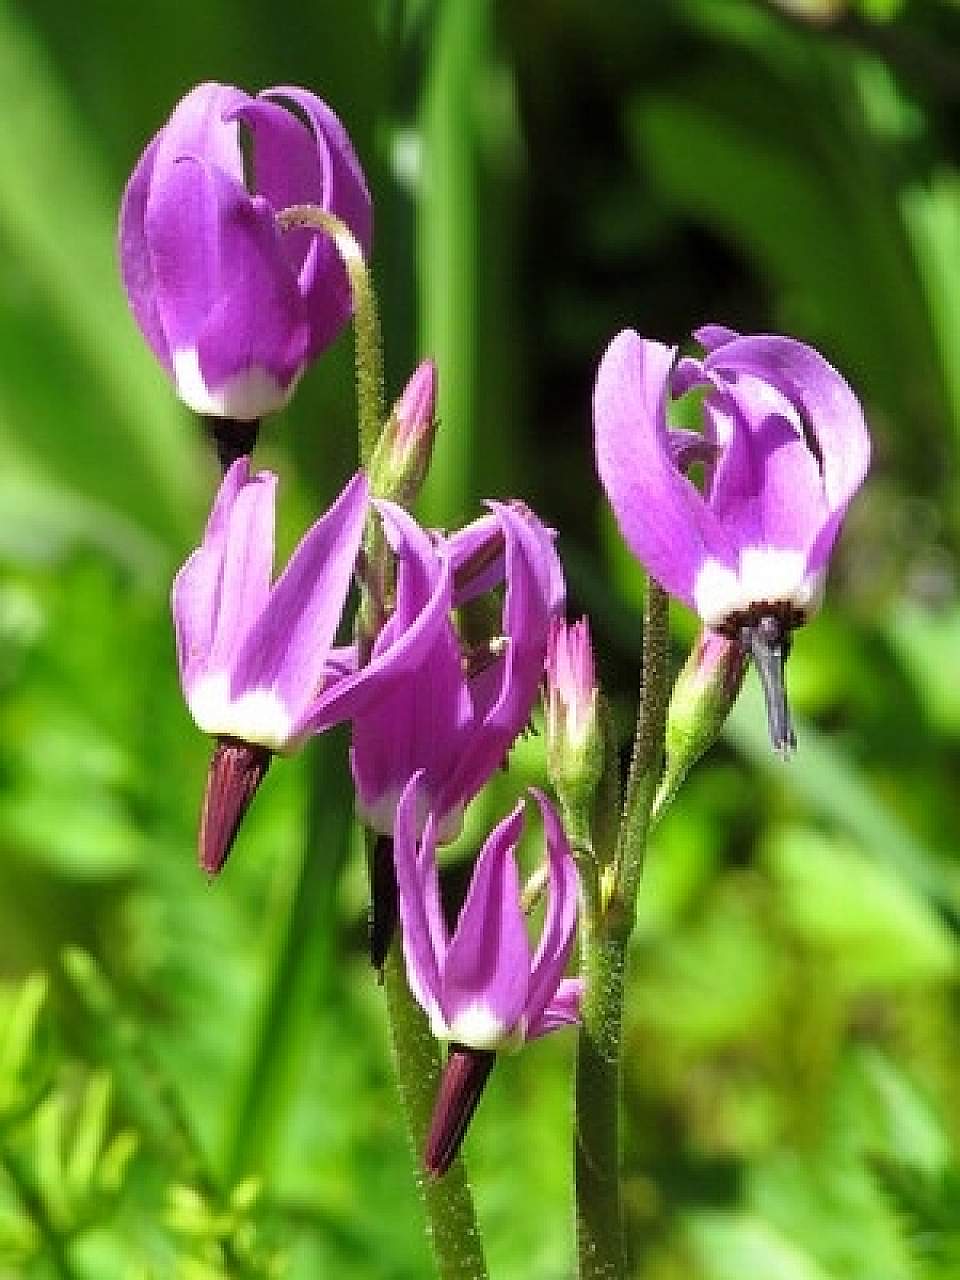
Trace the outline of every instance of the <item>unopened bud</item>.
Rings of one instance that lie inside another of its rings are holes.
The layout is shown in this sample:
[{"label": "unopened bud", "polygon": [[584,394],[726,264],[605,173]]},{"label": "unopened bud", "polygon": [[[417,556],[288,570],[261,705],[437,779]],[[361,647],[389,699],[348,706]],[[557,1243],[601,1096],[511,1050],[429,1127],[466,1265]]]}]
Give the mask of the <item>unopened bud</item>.
[{"label": "unopened bud", "polygon": [[433,360],[426,359],[418,365],[395,404],[379,438],[370,465],[371,488],[375,496],[389,499],[407,507],[413,503],[425,479],[431,459],[436,429],[437,370]]},{"label": "unopened bud", "polygon": [[588,621],[584,618],[570,626],[560,618],[553,622],[547,639],[545,711],[548,774],[565,808],[569,810],[583,810],[589,805],[602,776],[604,757],[603,736],[599,714],[599,697]]},{"label": "unopened bud", "polygon": [[721,729],[739,694],[746,666],[747,652],[738,639],[704,627],[679,675],[673,689],[668,710],[665,742],[666,766],[654,806],[654,816],[658,818],[673,798],[691,768],[717,739]]}]

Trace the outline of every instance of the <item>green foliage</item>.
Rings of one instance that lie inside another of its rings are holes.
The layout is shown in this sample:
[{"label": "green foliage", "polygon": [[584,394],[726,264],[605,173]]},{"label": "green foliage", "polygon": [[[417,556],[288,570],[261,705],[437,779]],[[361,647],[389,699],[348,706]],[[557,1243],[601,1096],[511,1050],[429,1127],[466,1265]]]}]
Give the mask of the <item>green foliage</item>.
[{"label": "green foliage", "polygon": [[[624,324],[675,342],[707,318],[757,330],[786,328],[818,344],[863,394],[877,445],[873,477],[851,513],[821,616],[797,636],[789,677],[799,719],[799,754],[787,767],[770,754],[752,672],[719,746],[698,765],[653,838],[628,993],[625,1087],[626,1208],[636,1272],[654,1280],[952,1280],[960,1268],[960,1089],[957,697],[960,395],[960,185],[955,164],[958,11],[951,3],[545,0],[459,12],[453,2],[291,8],[211,4],[175,14],[114,3],[77,15],[51,0],[0,0],[0,448],[0,1277],[105,1280],[421,1279],[430,1267],[387,1051],[381,997],[364,958],[365,898],[360,851],[351,844],[342,738],[271,770],[222,879],[209,886],[194,868],[195,821],[207,751],[179,699],[166,600],[171,570],[196,538],[216,473],[128,317],[114,266],[115,206],[138,149],[190,81],[210,76],[252,87],[302,80],[328,96],[357,138],[374,187],[389,397],[399,390],[422,340],[441,361],[440,459],[428,510],[451,524],[474,514],[486,494],[521,493],[558,527],[575,611],[590,610],[604,684],[625,743],[635,711],[641,577],[602,510],[589,456],[589,394],[597,353]],[[550,1280],[570,1274],[569,1040],[558,1037],[498,1066],[466,1144],[494,1275]],[[349,343],[342,343],[305,379],[290,410],[265,430],[261,453],[283,472],[280,545],[284,548],[350,468],[354,421]],[[446,870],[454,892],[484,832],[544,770],[542,738],[533,734],[473,808]],[[677,668],[694,636],[689,617],[674,611]]]}]

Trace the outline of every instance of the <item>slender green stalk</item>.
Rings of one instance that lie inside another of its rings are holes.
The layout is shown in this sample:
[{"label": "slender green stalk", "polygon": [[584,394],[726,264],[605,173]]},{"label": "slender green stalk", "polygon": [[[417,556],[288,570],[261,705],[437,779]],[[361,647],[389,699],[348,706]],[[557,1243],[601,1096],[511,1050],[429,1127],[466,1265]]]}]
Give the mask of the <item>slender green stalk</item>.
[{"label": "slender green stalk", "polygon": [[587,897],[582,925],[582,965],[585,987],[576,1063],[575,1105],[576,1109],[575,1172],[579,1280],[623,1280],[628,1272],[621,1200],[619,1114],[621,1085],[623,1001],[627,948],[635,917],[635,903],[642,873],[651,810],[661,769],[668,697],[668,602],[665,593],[653,581],[649,582],[644,619],[643,679],[634,752],[628,778],[612,883],[595,908]]},{"label": "slender green stalk", "polygon": [[371,457],[385,419],[383,357],[379,310],[372,275],[366,264],[362,249],[347,225],[337,217],[314,205],[294,205],[277,214],[278,225],[284,230],[303,227],[325,231],[332,238],[348,274],[354,303],[354,329],[358,407],[359,453],[362,466]]},{"label": "slender green stalk", "polygon": [[[415,1161],[419,1169],[441,1073],[440,1052],[425,1017],[409,992],[399,941],[394,939],[383,969],[391,1036],[400,1091]],[[473,1202],[462,1159],[458,1157],[444,1177],[435,1180],[419,1172],[417,1178],[427,1217],[429,1238],[440,1280],[485,1280],[488,1274]]]}]

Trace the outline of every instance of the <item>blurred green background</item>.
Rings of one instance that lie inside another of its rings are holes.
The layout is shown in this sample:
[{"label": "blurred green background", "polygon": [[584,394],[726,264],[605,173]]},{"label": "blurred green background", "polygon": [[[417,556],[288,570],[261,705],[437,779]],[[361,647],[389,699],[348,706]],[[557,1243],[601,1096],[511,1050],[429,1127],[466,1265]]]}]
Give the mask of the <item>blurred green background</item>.
[{"label": "blurred green background", "polygon": [[[641,584],[591,480],[589,397],[599,352],[621,326],[676,342],[705,320],[806,338],[843,369],[864,400],[876,443],[874,472],[848,518],[822,614],[797,637],[790,673],[801,749],[788,766],[770,753],[752,677],[720,744],[657,832],[643,892],[629,994],[625,1114],[626,1199],[634,1263],[646,1280],[950,1280],[960,1274],[960,786],[960,609],[956,569],[960,530],[960,8],[954,0],[560,0],[198,5],[0,1],[0,1276],[96,1280],[288,1276],[414,1280],[430,1267],[387,1051],[382,1000],[365,959],[365,897],[338,734],[271,770],[224,876],[211,886],[195,868],[195,823],[208,749],[179,698],[167,604],[170,575],[197,537],[217,474],[126,312],[113,252],[118,195],[142,146],[193,82],[308,85],[330,100],[354,136],[374,193],[390,394],[422,353],[441,364],[441,442],[421,514],[446,525],[472,517],[483,495],[521,494],[559,528],[573,608],[592,613],[602,672],[628,739],[635,700]],[[570,1036],[556,1036],[499,1065],[465,1146],[495,1277],[554,1280],[571,1275]],[[290,410],[266,427],[258,458],[281,471],[284,551],[353,466],[352,351],[347,337],[305,378]],[[544,766],[535,736],[471,815],[464,852]],[[675,609],[677,662],[694,627]]]}]

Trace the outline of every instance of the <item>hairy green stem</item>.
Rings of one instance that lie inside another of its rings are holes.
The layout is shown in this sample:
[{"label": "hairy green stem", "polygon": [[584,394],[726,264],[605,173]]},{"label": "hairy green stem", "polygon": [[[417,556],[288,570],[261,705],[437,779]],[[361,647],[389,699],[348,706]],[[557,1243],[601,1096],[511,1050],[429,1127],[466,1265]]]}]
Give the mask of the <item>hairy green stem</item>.
[{"label": "hairy green stem", "polygon": [[627,1264],[620,1184],[620,1148],[619,1117],[622,1065],[622,1026],[627,949],[635,918],[635,903],[643,867],[652,806],[662,766],[669,687],[668,656],[668,599],[659,586],[650,580],[645,608],[642,685],[634,750],[627,785],[612,882],[608,890],[602,885],[597,906],[586,896],[582,933],[582,967],[585,987],[577,1049],[575,1095],[576,1117],[575,1152],[576,1209],[579,1280],[625,1280]]},{"label": "hairy green stem", "polygon": [[354,303],[354,327],[358,408],[359,453],[361,465],[365,465],[372,455],[385,419],[383,357],[379,311],[372,275],[365,261],[363,251],[350,229],[342,220],[315,205],[293,205],[277,214],[278,225],[284,230],[299,227],[323,230],[332,238],[348,274]]},{"label": "hairy green stem", "polygon": [[411,996],[407,982],[399,941],[395,939],[388,953],[384,968],[384,983],[397,1076],[414,1156],[418,1170],[417,1181],[426,1212],[429,1238],[440,1280],[485,1280],[488,1274],[473,1202],[462,1159],[458,1157],[442,1179],[428,1178],[422,1171],[423,1151],[441,1075],[441,1054],[424,1015]]}]

